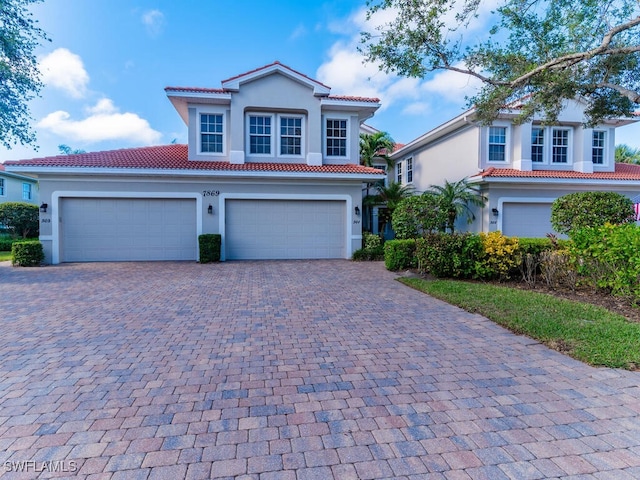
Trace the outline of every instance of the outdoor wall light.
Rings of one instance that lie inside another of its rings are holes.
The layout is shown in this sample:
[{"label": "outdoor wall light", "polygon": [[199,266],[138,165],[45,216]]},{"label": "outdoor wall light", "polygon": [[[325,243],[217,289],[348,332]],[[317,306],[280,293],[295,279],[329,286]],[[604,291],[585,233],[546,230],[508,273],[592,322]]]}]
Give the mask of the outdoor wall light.
[{"label": "outdoor wall light", "polygon": [[357,205],[355,208],[355,214],[356,216],[360,216],[360,209]]},{"label": "outdoor wall light", "polygon": [[46,203],[42,203],[40,207],[40,212],[45,213],[47,212],[48,204]]},{"label": "outdoor wall light", "polygon": [[213,206],[211,205],[209,205],[207,210],[208,214],[213,215],[214,213]]},{"label": "outdoor wall light", "polygon": [[493,215],[497,217],[499,214],[499,210],[496,208],[492,208],[492,211]]}]

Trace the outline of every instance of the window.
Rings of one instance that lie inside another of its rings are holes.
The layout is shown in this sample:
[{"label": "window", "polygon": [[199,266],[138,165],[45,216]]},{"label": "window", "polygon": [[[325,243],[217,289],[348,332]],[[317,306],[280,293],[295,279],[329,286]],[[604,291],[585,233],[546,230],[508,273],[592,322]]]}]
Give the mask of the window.
[{"label": "window", "polygon": [[564,129],[552,129],[552,163],[568,163],[569,132],[568,130]]},{"label": "window", "polygon": [[2,178],[0,178],[0,196],[5,196],[5,188],[4,179]]},{"label": "window", "polygon": [[28,183],[23,183],[22,186],[22,199],[25,200],[31,200],[32,198],[32,185]]},{"label": "window", "polygon": [[407,183],[412,183],[413,179],[413,171],[412,173],[413,167],[413,162],[412,158],[408,158],[406,162],[407,162],[407,170],[406,175],[407,179]]},{"label": "window", "polygon": [[592,142],[592,163],[600,165],[604,164],[605,140],[605,131],[593,131]]},{"label": "window", "polygon": [[506,161],[506,127],[501,127],[491,126],[489,130],[488,161],[493,162],[502,162]]},{"label": "window", "polygon": [[402,163],[400,162],[398,162],[396,166],[397,182],[398,183],[402,183]]},{"label": "window", "polygon": [[203,153],[223,153],[223,114],[200,114],[200,151]]},{"label": "window", "polygon": [[265,116],[249,115],[249,154],[266,155],[271,155],[271,126],[272,116]]},{"label": "window", "polygon": [[286,117],[282,116],[280,119],[280,155],[299,156],[302,154],[302,117]]},{"label": "window", "polygon": [[544,161],[544,129],[539,127],[532,127],[531,152],[531,158],[532,162],[540,163]]},{"label": "window", "polygon": [[326,119],[326,155],[330,156],[347,157],[347,120],[343,119]]}]

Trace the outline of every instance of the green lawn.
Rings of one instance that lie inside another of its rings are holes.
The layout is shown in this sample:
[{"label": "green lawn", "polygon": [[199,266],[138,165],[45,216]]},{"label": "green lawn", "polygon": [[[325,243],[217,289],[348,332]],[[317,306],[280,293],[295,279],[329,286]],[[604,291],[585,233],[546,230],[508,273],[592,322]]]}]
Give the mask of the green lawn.
[{"label": "green lawn", "polygon": [[9,251],[0,251],[0,261],[7,261],[11,260],[11,252]]},{"label": "green lawn", "polygon": [[451,280],[440,280],[432,281],[416,278],[400,278],[402,283],[471,312],[478,313],[518,334],[524,334],[566,354],[591,365],[630,369],[634,370],[640,368],[640,323],[629,322],[626,318],[598,306],[562,299],[546,294],[495,285]]}]

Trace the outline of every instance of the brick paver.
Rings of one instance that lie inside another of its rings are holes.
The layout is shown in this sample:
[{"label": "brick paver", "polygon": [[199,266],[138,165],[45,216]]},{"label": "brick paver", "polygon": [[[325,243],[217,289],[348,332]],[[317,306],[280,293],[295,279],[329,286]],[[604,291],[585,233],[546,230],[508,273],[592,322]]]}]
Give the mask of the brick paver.
[{"label": "brick paver", "polygon": [[178,262],[71,264],[30,269],[0,267],[0,476],[8,478],[68,477],[117,479],[248,478],[262,480],[422,478],[520,479],[572,477],[598,479],[637,478],[640,474],[640,372],[591,368],[521,336],[513,335],[480,316],[467,313],[401,285],[382,264],[341,261],[296,261],[288,262],[233,262],[205,265]]}]

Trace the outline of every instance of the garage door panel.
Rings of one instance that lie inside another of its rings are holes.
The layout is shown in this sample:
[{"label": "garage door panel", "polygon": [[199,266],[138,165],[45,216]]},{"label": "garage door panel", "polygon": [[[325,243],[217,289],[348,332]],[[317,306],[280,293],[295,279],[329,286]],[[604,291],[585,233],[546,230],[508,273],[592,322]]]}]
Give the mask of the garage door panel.
[{"label": "garage door panel", "polygon": [[225,207],[226,231],[225,247],[227,259],[288,259],[325,258],[345,258],[345,229],[346,201],[271,200],[227,200]]},{"label": "garage door panel", "polygon": [[63,198],[61,206],[62,261],[125,261],[148,260],[195,260],[197,256],[197,234],[196,203],[194,199],[92,198]]},{"label": "garage door panel", "polygon": [[554,232],[550,219],[551,215],[551,203],[525,203],[505,202],[503,205],[503,234],[509,236],[541,238],[546,236],[546,234]]}]

